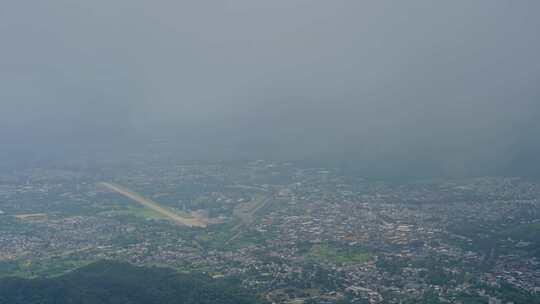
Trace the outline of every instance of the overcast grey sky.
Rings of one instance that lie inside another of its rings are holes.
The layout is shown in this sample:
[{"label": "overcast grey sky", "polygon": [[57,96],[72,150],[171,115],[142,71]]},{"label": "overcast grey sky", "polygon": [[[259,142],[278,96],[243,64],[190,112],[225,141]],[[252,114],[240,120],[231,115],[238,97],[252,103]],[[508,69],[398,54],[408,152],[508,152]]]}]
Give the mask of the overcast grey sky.
[{"label": "overcast grey sky", "polygon": [[161,0],[27,1],[3,0],[0,9],[0,137],[5,154],[32,155],[74,153],[96,148],[115,151],[131,143],[163,138],[173,142],[177,153],[209,152],[219,159],[221,152],[252,157],[313,158],[346,158],[358,163],[408,164],[440,167],[449,172],[461,172],[471,164],[497,171],[518,162],[538,160],[540,61],[540,2],[535,0],[374,1],[306,0],[165,1]]}]

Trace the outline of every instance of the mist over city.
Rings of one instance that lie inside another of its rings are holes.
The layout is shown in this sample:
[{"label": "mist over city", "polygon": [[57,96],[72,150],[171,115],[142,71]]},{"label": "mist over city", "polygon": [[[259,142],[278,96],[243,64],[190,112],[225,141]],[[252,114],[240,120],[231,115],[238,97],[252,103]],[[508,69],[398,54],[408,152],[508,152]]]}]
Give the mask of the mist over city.
[{"label": "mist over city", "polygon": [[[429,1],[398,3],[391,1],[225,1],[213,3],[158,1],[95,1],[75,4],[65,1],[31,4],[9,0],[1,10],[3,43],[1,60],[2,100],[1,123],[4,163],[11,157],[24,157],[24,161],[107,154],[135,153],[151,146],[186,159],[308,159],[342,162],[378,173],[399,174],[400,170],[414,171],[417,166],[420,174],[439,175],[534,174],[530,167],[538,168],[539,91],[540,51],[538,5],[534,0],[511,3],[507,1],[456,1],[435,4]],[[168,142],[157,148],[154,141]]]}]

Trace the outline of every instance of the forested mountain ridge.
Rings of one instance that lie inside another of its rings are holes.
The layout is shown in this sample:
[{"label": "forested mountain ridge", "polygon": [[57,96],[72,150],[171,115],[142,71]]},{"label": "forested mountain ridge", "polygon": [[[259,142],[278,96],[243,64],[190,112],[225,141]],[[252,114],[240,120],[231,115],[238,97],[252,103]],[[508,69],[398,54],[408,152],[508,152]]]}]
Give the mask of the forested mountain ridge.
[{"label": "forested mountain ridge", "polygon": [[158,268],[138,267],[123,263],[107,261],[101,261],[56,278],[23,279],[19,278],[5,278],[0,280],[0,304],[129,304],[217,304],[221,303],[243,304],[262,303],[258,299],[232,283],[221,280],[216,280],[201,274],[182,274],[170,269]]}]

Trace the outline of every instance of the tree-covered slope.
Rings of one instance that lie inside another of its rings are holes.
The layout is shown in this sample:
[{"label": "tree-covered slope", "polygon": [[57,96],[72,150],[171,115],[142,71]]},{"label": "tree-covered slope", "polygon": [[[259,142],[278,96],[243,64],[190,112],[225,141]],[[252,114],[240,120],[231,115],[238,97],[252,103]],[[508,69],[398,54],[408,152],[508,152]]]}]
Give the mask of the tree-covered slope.
[{"label": "tree-covered slope", "polygon": [[181,274],[169,269],[136,267],[128,264],[108,261],[101,261],[59,277],[53,278],[33,279],[7,278],[0,280],[0,304],[128,304],[181,304],[211,304],[228,303],[235,304],[260,303],[254,297],[234,284],[220,280],[214,280],[206,276],[198,274]]}]

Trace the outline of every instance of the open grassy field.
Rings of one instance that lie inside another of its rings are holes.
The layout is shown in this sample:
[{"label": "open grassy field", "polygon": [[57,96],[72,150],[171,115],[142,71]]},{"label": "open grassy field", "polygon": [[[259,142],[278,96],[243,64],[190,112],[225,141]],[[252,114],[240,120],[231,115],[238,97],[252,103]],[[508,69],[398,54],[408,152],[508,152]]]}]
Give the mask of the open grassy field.
[{"label": "open grassy field", "polygon": [[339,248],[326,244],[318,244],[313,246],[312,247],[307,254],[307,258],[317,262],[324,263],[329,263],[341,265],[346,265],[359,264],[367,262],[371,259],[371,254],[366,250],[361,248],[355,247],[345,247]]},{"label": "open grassy field", "polygon": [[110,216],[121,216],[123,215],[132,216],[143,219],[154,220],[168,220],[168,218],[152,210],[141,207],[135,206],[126,206],[120,209],[108,211],[101,213]]}]

